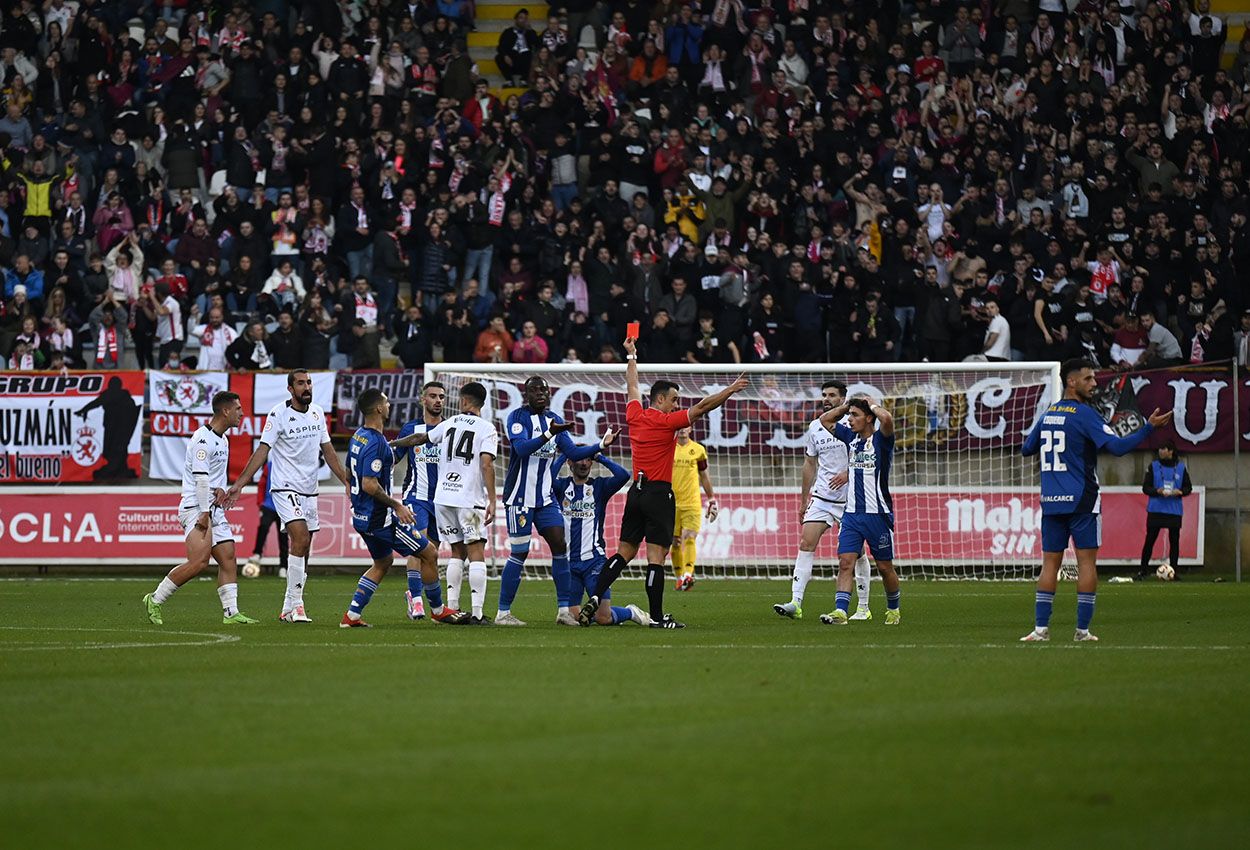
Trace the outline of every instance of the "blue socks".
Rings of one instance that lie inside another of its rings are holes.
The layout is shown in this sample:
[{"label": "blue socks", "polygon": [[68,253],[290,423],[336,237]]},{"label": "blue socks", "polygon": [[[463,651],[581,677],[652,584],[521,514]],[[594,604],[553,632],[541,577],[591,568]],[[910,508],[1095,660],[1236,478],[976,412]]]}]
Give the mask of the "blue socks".
[{"label": "blue socks", "polygon": [[354,614],[359,618],[364,608],[370,601],[372,596],[377,589],[378,585],[374,582],[363,575],[358,582],[358,586],[351,603],[349,607],[349,614]]},{"label": "blue socks", "polygon": [[836,609],[845,613],[849,612],[851,593],[850,591],[838,591],[836,594]]},{"label": "blue socks", "polygon": [[627,607],[613,606],[611,607],[612,625],[618,625],[629,622],[633,619]]},{"label": "blue socks", "polygon": [[515,552],[505,563],[501,577],[501,584],[498,602],[498,611],[501,613],[510,611],[511,605],[515,599],[520,585],[523,566],[523,560],[517,558]]},{"label": "blue socks", "polygon": [[571,573],[567,554],[552,555],[552,576],[557,596],[557,603],[559,608],[568,608],[571,603]]},{"label": "blue socks", "polygon": [[1035,623],[1037,628],[1048,628],[1050,619],[1052,614],[1055,593],[1051,592],[1038,590],[1036,593],[1035,610]]},{"label": "blue socks", "polygon": [[414,599],[421,597],[423,589],[423,582],[420,570],[406,570],[408,590]]},{"label": "blue socks", "polygon": [[[443,606],[443,599],[441,583],[437,581],[429,584],[424,584],[424,590],[426,598],[431,608],[431,613]],[[418,587],[422,586],[421,578],[417,577]],[[412,586],[410,579],[410,587]]]},{"label": "blue socks", "polygon": [[1095,605],[1096,593],[1078,593],[1077,598],[1077,629],[1082,630],[1088,630],[1094,613]]},{"label": "blue socks", "polygon": [[892,610],[897,610],[900,606],[901,590],[890,592],[887,591],[886,595],[887,601],[887,609]]}]

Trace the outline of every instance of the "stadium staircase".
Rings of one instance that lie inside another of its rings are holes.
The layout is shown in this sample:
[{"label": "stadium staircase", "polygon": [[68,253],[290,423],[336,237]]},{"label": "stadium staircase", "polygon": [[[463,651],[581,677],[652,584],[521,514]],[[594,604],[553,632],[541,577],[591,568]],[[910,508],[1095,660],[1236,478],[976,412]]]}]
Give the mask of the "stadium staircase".
[{"label": "stadium staircase", "polygon": [[1224,68],[1231,68],[1233,61],[1246,30],[1247,23],[1250,18],[1250,4],[1245,0],[1212,0],[1210,9],[1212,16],[1225,19],[1228,31],[1221,63]]},{"label": "stadium staircase", "polygon": [[502,100],[513,94],[522,94],[525,88],[508,88],[503,85],[504,80],[495,60],[495,56],[500,34],[512,25],[515,14],[522,9],[528,10],[531,26],[539,34],[546,26],[548,8],[546,4],[511,3],[492,0],[478,0],[476,7],[476,30],[468,34],[467,40],[470,54],[477,66],[479,74],[488,80],[493,93]]}]

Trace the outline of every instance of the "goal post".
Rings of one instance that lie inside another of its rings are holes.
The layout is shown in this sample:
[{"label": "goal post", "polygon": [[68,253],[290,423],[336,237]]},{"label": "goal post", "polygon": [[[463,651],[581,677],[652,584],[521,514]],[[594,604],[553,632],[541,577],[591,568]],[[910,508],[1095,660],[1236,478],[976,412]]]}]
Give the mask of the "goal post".
[{"label": "goal post", "polygon": [[[744,372],[751,386],[695,425],[694,438],[705,446],[721,512],[714,523],[705,520],[698,539],[696,567],[701,575],[740,578],[780,577],[790,574],[799,537],[805,433],[820,411],[820,385],[830,378],[846,383],[849,395],[867,394],[882,400],[895,419],[896,449],[889,487],[895,504],[897,565],[904,576],[939,578],[1026,578],[1034,576],[1040,563],[1040,513],[1037,464],[1019,454],[1019,446],[1041,412],[1060,394],[1058,362],[970,363],[945,364],[760,364],[711,367],[691,364],[639,365],[644,397],[651,383],[662,378],[679,384],[684,406],[727,386]],[[608,426],[625,427],[625,366],[621,364],[426,364],[424,377],[447,386],[449,409],[455,410],[458,389],[469,381],[481,382],[489,393],[485,412],[502,430],[498,480],[503,482],[509,451],[503,427],[510,413],[523,404],[522,385],[530,375],[542,375],[551,387],[551,410],[575,424],[570,434],[576,443],[598,440]],[[502,515],[488,543],[496,570],[509,551]],[[527,575],[544,575],[550,554],[536,535],[526,567]],[[609,553],[614,547],[624,500],[623,493],[610,506],[605,531]],[[817,570],[827,575],[836,559],[835,535],[830,533],[817,551]],[[608,454],[629,467],[628,428]]]}]

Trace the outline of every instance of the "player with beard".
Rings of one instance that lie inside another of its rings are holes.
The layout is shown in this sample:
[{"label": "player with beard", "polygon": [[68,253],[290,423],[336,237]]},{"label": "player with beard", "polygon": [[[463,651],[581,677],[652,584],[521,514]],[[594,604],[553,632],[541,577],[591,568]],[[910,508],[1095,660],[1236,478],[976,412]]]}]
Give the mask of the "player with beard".
[{"label": "player with beard", "polygon": [[274,406],[267,417],[258,446],[227,494],[227,504],[233,504],[244,487],[271,456],[270,490],[280,529],[289,535],[289,546],[286,592],[279,620],[289,623],[311,623],[305,611],[303,596],[306,583],[306,569],[313,535],[319,530],[318,492],[319,458],[323,458],[333,474],[346,486],[348,482],[347,474],[330,440],[324,410],[313,402],[313,382],[309,371],[297,369],[287,374],[289,399]]},{"label": "player with beard", "polygon": [[[794,619],[802,619],[802,603],[806,587],[812,576],[815,551],[827,530],[842,523],[847,497],[846,487],[849,477],[847,444],[833,435],[818,417],[809,425],[806,436],[805,457],[802,475],[802,511],[800,543],[792,580],[792,598],[790,602],[773,605],[774,610],[778,615]],[[871,566],[862,553],[855,563],[854,576],[857,593],[857,608],[850,620],[868,620],[872,617],[869,605]],[[845,403],[847,384],[837,380],[828,380],[821,387],[821,405],[825,413]]]}]

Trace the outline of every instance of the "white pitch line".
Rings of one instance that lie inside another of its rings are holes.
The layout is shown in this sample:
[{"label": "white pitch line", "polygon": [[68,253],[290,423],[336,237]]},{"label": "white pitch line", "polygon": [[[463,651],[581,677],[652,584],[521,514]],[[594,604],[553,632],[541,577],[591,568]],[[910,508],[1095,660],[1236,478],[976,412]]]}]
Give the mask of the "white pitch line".
[{"label": "white pitch line", "polygon": [[[639,644],[611,645],[597,644],[592,648],[641,649],[664,650],[670,649],[735,650],[831,650],[843,651],[857,649],[878,650],[957,650],[980,649],[1015,649],[1019,651],[1046,652],[1047,648],[1033,648],[1016,642],[997,644],[889,644],[885,643],[853,644],[836,643],[824,644],[745,644],[727,643],[705,644]],[[356,643],[322,642],[242,643],[240,648],[264,648],[275,647],[368,649],[372,648],[423,649],[543,649],[568,649],[581,651],[587,649],[588,644],[532,643],[523,644],[509,643],[386,642]],[[1126,651],[1227,651],[1250,650],[1250,646],[1210,645],[1114,645],[1100,644],[1100,649]],[[1089,651],[1099,651],[1074,644],[1055,643],[1048,648]]]},{"label": "white pitch line", "polygon": [[101,632],[117,634],[150,634],[173,635],[207,638],[206,640],[149,642],[71,643],[16,644],[0,643],[0,654],[7,652],[51,651],[62,650],[99,650],[168,647],[209,646],[239,642],[242,636],[233,634],[170,630],[150,631],[131,629],[78,627],[0,626],[0,630],[13,631],[90,632]]}]

